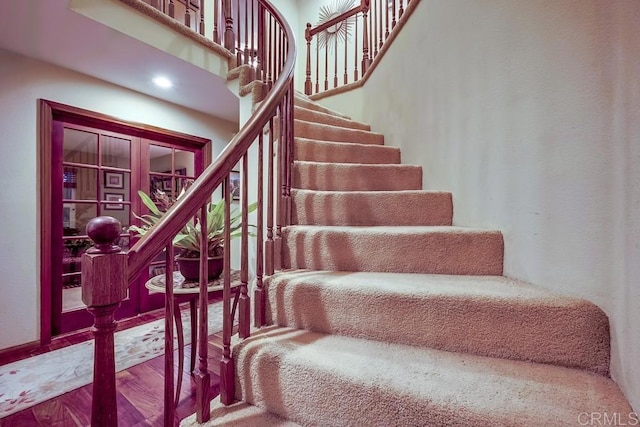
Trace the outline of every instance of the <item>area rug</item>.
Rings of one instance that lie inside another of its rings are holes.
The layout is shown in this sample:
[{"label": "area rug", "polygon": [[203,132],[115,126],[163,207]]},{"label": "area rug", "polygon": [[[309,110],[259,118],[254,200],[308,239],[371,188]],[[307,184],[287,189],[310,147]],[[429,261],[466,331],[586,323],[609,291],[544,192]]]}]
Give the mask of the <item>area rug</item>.
[{"label": "area rug", "polygon": [[[94,342],[91,340],[8,364],[0,367],[0,419],[90,383],[93,378],[93,366]],[[115,333],[116,371],[120,371],[164,354],[164,318]],[[222,330],[222,302],[217,302],[209,305],[208,317],[209,321],[209,335]],[[182,310],[185,345],[190,342],[190,325],[188,310]]]}]

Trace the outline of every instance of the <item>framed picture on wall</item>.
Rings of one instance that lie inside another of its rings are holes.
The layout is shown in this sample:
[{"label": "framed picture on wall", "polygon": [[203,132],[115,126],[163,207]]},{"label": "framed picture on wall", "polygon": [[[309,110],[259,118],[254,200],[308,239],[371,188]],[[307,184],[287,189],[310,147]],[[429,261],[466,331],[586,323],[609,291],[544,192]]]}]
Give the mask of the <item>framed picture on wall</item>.
[{"label": "framed picture on wall", "polygon": [[[116,193],[106,193],[104,194],[106,202],[124,202],[124,195]],[[124,203],[106,203],[104,206],[105,209],[110,210],[124,210]]]},{"label": "framed picture on wall", "polygon": [[104,188],[124,189],[124,174],[120,172],[104,172]]}]

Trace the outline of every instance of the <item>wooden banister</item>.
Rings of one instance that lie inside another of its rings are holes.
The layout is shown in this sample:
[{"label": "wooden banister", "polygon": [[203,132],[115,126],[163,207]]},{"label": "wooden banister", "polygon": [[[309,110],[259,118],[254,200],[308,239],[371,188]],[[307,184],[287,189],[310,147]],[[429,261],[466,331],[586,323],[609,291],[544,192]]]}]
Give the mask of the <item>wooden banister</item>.
[{"label": "wooden banister", "polygon": [[[231,346],[234,324],[235,305],[231,308],[232,292],[239,292],[239,338],[247,338],[250,333],[249,256],[248,197],[249,169],[248,154],[251,146],[257,142],[260,162],[257,175],[258,201],[258,259],[256,263],[257,285],[254,318],[258,326],[263,326],[265,317],[265,293],[262,288],[262,274],[272,274],[281,264],[280,246],[274,243],[274,224],[276,229],[275,241],[281,242],[282,227],[291,224],[291,165],[293,161],[293,74],[297,48],[293,32],[280,13],[266,0],[257,0],[257,41],[248,50],[248,27],[241,31],[239,15],[234,28],[231,0],[214,1],[212,9],[217,36],[219,24],[217,17],[224,15],[224,44],[239,53],[242,33],[245,38],[242,60],[254,68],[252,58],[256,55],[259,62],[258,74],[268,85],[266,96],[245,124],[214,161],[136,243],[126,254],[113,244],[121,232],[121,224],[111,217],[97,217],[88,224],[87,233],[96,245],[82,256],[82,298],[95,318],[94,390],[92,408],[92,426],[117,426],[114,347],[114,312],[126,295],[128,286],[162,250],[166,250],[165,384],[165,425],[173,425],[178,394],[174,390],[173,353],[173,319],[180,314],[173,300],[173,238],[191,221],[200,227],[200,248],[208,247],[207,217],[212,193],[224,182],[224,212],[223,329],[223,355],[220,365],[220,394],[222,403],[231,404],[234,397],[234,365]],[[196,409],[198,422],[208,421],[210,376],[207,363],[207,344],[208,332],[207,251],[200,250],[199,312],[198,339],[191,345],[198,350],[198,363],[194,372],[196,388]],[[226,244],[231,241],[231,198],[230,173],[242,159],[242,208],[240,284],[237,291],[232,291],[230,278],[231,264]],[[268,157],[262,154],[265,130],[269,130]],[[267,161],[268,187],[263,189],[263,161]],[[245,27],[249,21],[247,4],[245,0]],[[252,4],[250,21],[253,30],[254,8]],[[165,4],[173,14],[173,0]],[[267,203],[265,208],[263,191],[267,192]],[[266,225],[263,218],[264,210],[267,216]],[[265,229],[268,238],[263,240]]]},{"label": "wooden banister", "polygon": [[361,4],[335,17],[328,21],[311,28],[309,32],[310,36],[313,36],[324,30],[345,20],[359,13],[364,9],[365,5],[365,0],[361,0]]}]

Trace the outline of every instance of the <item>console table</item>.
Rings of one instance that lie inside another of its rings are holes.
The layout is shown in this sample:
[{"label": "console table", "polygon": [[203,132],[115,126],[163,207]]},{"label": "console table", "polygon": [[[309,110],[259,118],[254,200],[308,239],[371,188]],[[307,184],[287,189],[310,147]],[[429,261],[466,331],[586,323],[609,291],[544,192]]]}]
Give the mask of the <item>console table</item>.
[{"label": "console table", "polygon": [[[195,360],[197,349],[197,328],[198,317],[196,312],[199,295],[199,283],[194,281],[187,281],[177,270],[173,275],[174,311],[174,321],[176,325],[176,329],[178,342],[178,349],[180,380],[179,384],[181,383],[184,355],[184,341],[182,319],[179,304],[185,302],[189,302],[191,333],[190,368],[190,372],[193,373],[195,366]],[[231,290],[234,294],[234,298],[231,315],[232,323],[235,318],[235,314],[238,303],[240,287],[240,272],[234,269],[231,273]],[[150,279],[145,283],[145,287],[152,292],[166,293],[166,274],[161,274]],[[208,295],[222,292],[223,288],[223,274],[217,279],[208,281],[207,291]],[[176,404],[179,397],[179,390],[176,394]]]}]

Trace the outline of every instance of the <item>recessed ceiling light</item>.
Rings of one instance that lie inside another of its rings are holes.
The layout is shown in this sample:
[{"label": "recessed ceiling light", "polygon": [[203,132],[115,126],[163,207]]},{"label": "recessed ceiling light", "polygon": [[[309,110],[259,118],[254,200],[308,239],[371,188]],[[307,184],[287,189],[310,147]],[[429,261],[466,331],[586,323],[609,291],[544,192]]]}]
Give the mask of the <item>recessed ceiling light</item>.
[{"label": "recessed ceiling light", "polygon": [[174,85],[173,84],[169,79],[163,76],[158,76],[152,79],[153,83],[162,88],[170,88]]}]

